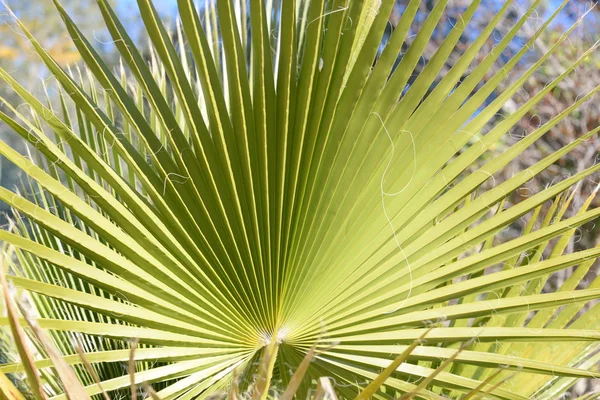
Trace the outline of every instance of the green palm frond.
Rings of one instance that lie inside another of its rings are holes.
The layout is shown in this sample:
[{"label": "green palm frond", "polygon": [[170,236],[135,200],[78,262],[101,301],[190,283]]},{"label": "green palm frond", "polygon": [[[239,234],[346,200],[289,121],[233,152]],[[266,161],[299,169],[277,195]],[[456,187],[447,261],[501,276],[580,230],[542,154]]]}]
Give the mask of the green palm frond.
[{"label": "green palm frond", "polygon": [[[495,175],[594,96],[600,87],[581,95],[572,105],[502,152],[495,148],[516,125],[597,50],[594,45],[517,110],[497,118],[503,107],[564,43],[582,20],[569,27],[550,49],[517,77],[510,74],[560,12],[564,3],[492,77],[486,76],[540,5],[536,0],[484,57],[481,52],[512,5],[509,0],[465,49],[458,45],[482,2],[472,1],[426,65],[413,75],[449,2],[437,1],[403,55],[420,2],[411,0],[390,35],[388,25],[395,0],[205,1],[198,10],[193,0],[178,0],[180,18],[172,31],[164,26],[151,0],[136,1],[152,48],[141,52],[106,0],[96,0],[121,61],[117,70],[107,64],[57,0],[53,1],[85,65],[64,70],[17,19],[17,23],[60,86],[57,96],[39,99],[1,68],[0,76],[30,109],[15,107],[3,98],[0,119],[30,144],[26,157],[0,141],[0,153],[26,173],[19,191],[0,188],[0,198],[15,210],[12,228],[0,232],[0,239],[11,245],[15,257],[5,257],[16,291],[27,293],[33,314],[91,395],[115,391],[129,397],[132,339],[140,339],[135,354],[135,383],[140,390],[149,382],[160,399],[201,399],[233,388],[264,399],[270,386],[288,399],[296,391],[324,396],[332,390],[319,378],[330,377],[339,398],[354,398],[365,388],[377,398],[475,398],[488,395],[503,399],[556,398],[581,378],[598,378],[599,307],[586,304],[600,297],[600,279],[580,288],[600,253],[600,246],[570,253],[568,246],[579,227],[600,218],[600,209],[590,207],[595,191],[580,205],[574,205],[575,186],[600,170],[595,164],[515,203],[510,196],[578,146],[597,136],[600,126],[504,181],[495,183]],[[49,397],[67,398],[42,345],[33,340],[39,354],[35,362]],[[553,273],[571,268],[576,272],[554,291],[543,290]],[[509,239],[503,232],[522,218],[527,224],[518,237]],[[23,372],[22,363],[0,365],[3,374]],[[461,55],[442,75],[451,54]],[[303,381],[293,374],[299,365]],[[503,91],[487,102],[502,84]]]}]

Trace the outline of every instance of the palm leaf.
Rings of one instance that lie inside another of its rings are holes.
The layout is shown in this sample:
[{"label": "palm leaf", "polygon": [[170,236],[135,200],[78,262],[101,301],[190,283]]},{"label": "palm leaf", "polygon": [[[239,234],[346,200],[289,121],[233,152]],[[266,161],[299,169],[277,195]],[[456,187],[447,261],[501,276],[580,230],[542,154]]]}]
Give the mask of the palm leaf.
[{"label": "palm leaf", "polygon": [[[600,130],[600,126],[501,183],[492,178],[539,139],[595,96],[598,86],[518,142],[500,152],[493,147],[597,49],[590,48],[522,106],[499,121],[494,116],[552,56],[582,21],[577,21],[529,68],[516,78],[509,75],[564,7],[564,2],[491,79],[485,77],[540,5],[535,0],[485,58],[480,53],[512,6],[509,0],[464,50],[457,47],[482,4],[472,1],[424,67],[412,78],[449,2],[437,1],[403,55],[420,2],[410,1],[390,35],[387,27],[394,0],[206,1],[198,9],[192,0],[178,0],[180,17],[172,33],[162,22],[151,0],[137,0],[151,48],[141,52],[107,1],[96,2],[122,61],[115,72],[58,1],[53,1],[85,65],[64,70],[16,18],[16,22],[60,86],[58,98],[37,99],[3,69],[0,76],[30,109],[29,114],[5,101],[0,119],[31,145],[27,157],[1,142],[0,153],[27,173],[20,191],[0,188],[0,198],[15,210],[15,225],[0,236],[17,254],[9,260],[12,284],[31,295],[39,327],[48,331],[65,364],[73,367],[89,396],[147,386],[152,399],[208,397],[228,388],[266,398],[271,387],[303,395],[310,391],[324,396],[323,376],[333,377],[342,398],[370,395],[378,398],[464,396],[469,399],[481,392],[505,399],[560,395],[580,378],[600,377],[593,369],[599,338],[598,307],[584,308],[585,304],[600,297],[598,282],[576,289],[600,254],[600,247],[566,253],[576,228],[599,218],[600,210],[590,207],[595,191],[573,216],[565,217],[574,197],[571,188],[598,172],[595,164],[515,204],[509,196]],[[48,396],[66,398],[50,358],[34,359]],[[575,266],[577,272],[555,292],[542,291],[551,274]],[[523,218],[530,222],[519,237],[507,238],[502,231]],[[2,374],[23,372],[23,364],[9,363],[0,367]],[[445,74],[441,74],[452,53],[461,54]],[[130,339],[140,340],[133,364]],[[492,102],[485,102],[502,84],[505,88]],[[289,366],[301,365],[302,383]],[[85,355],[74,354],[74,340]],[[0,318],[0,325],[11,325],[9,318]]]}]

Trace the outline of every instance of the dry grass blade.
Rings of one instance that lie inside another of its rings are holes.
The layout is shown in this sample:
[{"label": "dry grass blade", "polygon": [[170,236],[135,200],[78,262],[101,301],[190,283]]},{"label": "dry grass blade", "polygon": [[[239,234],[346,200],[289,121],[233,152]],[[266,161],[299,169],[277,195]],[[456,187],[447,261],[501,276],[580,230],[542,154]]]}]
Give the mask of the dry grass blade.
[{"label": "dry grass blade", "polygon": [[131,395],[131,399],[137,399],[137,387],[135,381],[135,352],[137,348],[139,342],[139,338],[135,338],[131,346],[129,361],[128,367],[130,379]]},{"label": "dry grass blade", "polygon": [[503,385],[506,382],[512,378],[517,374],[515,373],[514,373],[500,381],[484,392],[482,392],[484,398],[487,398],[484,396],[492,392],[496,389]]},{"label": "dry grass blade", "polygon": [[277,338],[274,336],[269,344],[265,346],[259,367],[259,372],[257,377],[254,391],[252,396],[252,400],[263,400],[267,398],[270,384],[276,359],[278,348]]},{"label": "dry grass blade", "polygon": [[317,385],[314,396],[313,395],[313,400],[321,400],[324,398],[325,392],[320,378],[317,383]]},{"label": "dry grass blade", "polygon": [[143,382],[143,384],[142,385],[144,390],[147,394],[150,399],[155,400],[161,400],[161,399],[156,392],[147,382]]},{"label": "dry grass blade", "polygon": [[28,312],[24,307],[20,307],[22,313],[36,338],[42,346],[51,360],[57,372],[64,387],[65,393],[70,400],[80,400],[90,399],[90,397],[77,377],[73,369],[66,363],[58,350],[52,342],[46,335],[37,322]]},{"label": "dry grass blade", "polygon": [[36,399],[48,399],[42,388],[42,384],[37,370],[34,364],[32,355],[27,345],[27,338],[19,323],[16,310],[11,297],[5,275],[5,267],[4,258],[0,258],[0,281],[2,288],[7,315],[11,330],[21,361],[23,364],[31,390]]},{"label": "dry grass blade", "polygon": [[0,400],[26,400],[23,396],[6,375],[2,372],[0,372]]},{"label": "dry grass blade", "polygon": [[426,331],[418,338],[402,353],[394,359],[390,365],[386,368],[361,392],[357,396],[354,400],[366,400],[371,398],[375,394],[388,378],[410,355],[415,348],[420,345],[432,328],[431,328]]},{"label": "dry grass blade", "polygon": [[237,400],[239,397],[239,382],[240,370],[236,368],[233,374],[231,386],[228,394],[227,397],[228,400]]},{"label": "dry grass blade", "polygon": [[315,346],[313,345],[307,353],[293,375],[286,389],[280,398],[280,400],[291,400],[295,395],[304,377],[309,366],[315,355]]},{"label": "dry grass blade", "polygon": [[96,371],[86,357],[80,344],[79,343],[75,345],[75,348],[87,371],[92,377],[100,389],[103,397],[106,400],[110,400],[110,398],[102,386],[101,381]]},{"label": "dry grass blade", "polygon": [[599,392],[595,391],[597,392],[588,393],[576,398],[575,400],[595,400],[600,399],[600,392]]},{"label": "dry grass blade", "polygon": [[330,380],[328,377],[320,377],[318,381],[317,388],[313,400],[321,400],[326,396],[331,400],[336,400],[338,399]]},{"label": "dry grass blade", "polygon": [[487,385],[497,376],[504,371],[502,370],[504,369],[499,369],[496,371],[487,378],[471,391],[461,398],[461,400],[467,400],[471,399],[475,397],[475,395],[482,393],[482,389]]},{"label": "dry grass blade", "polygon": [[450,357],[445,360],[430,374],[417,385],[417,387],[410,392],[408,392],[401,396],[398,400],[410,400],[416,395],[427,387],[435,378],[440,373],[450,364],[454,361],[459,354],[472,342],[470,341],[466,343],[463,343],[457,351]]}]

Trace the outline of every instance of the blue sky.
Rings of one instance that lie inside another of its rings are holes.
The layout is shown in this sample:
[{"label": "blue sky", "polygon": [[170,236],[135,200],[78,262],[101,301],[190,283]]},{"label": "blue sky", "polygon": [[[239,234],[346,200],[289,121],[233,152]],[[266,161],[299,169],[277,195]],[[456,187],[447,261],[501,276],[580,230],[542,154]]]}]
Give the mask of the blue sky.
[{"label": "blue sky", "polygon": [[[161,15],[167,16],[168,15],[175,15],[177,10],[177,0],[160,0],[158,1],[154,1],[155,6]],[[117,4],[117,8],[118,12],[124,15],[133,11],[137,13],[137,4],[136,0],[118,0]]]}]

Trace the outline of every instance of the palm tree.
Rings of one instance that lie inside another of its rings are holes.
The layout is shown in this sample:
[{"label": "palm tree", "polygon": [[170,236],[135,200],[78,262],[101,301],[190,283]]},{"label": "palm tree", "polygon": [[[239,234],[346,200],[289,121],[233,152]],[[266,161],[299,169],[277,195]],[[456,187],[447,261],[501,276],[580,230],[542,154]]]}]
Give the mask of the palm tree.
[{"label": "palm tree", "polygon": [[[512,4],[508,0],[444,74],[439,76],[482,1],[472,1],[417,77],[411,77],[449,1],[438,1],[400,58],[420,2],[410,1],[390,36],[385,33],[395,0],[208,1],[198,10],[192,0],[178,0],[180,19],[173,35],[165,28],[150,0],[137,0],[152,47],[148,63],[106,0],[96,0],[123,63],[114,73],[60,4],[53,0],[86,66],[64,70],[17,19],[17,23],[59,84],[58,105],[32,95],[4,69],[0,75],[30,109],[5,104],[0,119],[31,145],[27,158],[1,142],[0,153],[26,172],[24,183],[17,192],[0,187],[0,198],[15,210],[14,222],[0,237],[6,244],[2,264],[17,292],[30,294],[18,303],[36,341],[28,342],[15,318],[10,289],[3,289],[10,313],[0,323],[11,327],[24,363],[3,364],[2,373],[26,372],[33,397],[67,398],[73,370],[86,390],[69,398],[134,390],[146,381],[156,388],[155,399],[201,399],[230,388],[267,395],[266,387],[285,388],[298,364],[307,367],[299,392],[303,397],[329,377],[340,398],[374,397],[469,398],[482,395],[505,399],[557,398],[580,378],[598,377],[600,308],[585,304],[600,297],[599,280],[582,285],[600,252],[598,247],[571,253],[565,251],[579,226],[598,219],[600,209],[588,209],[595,192],[580,205],[575,216],[563,217],[574,202],[574,185],[598,172],[595,164],[513,205],[508,197],[577,146],[585,146],[599,127],[502,182],[494,182],[494,175],[593,96],[600,86],[502,152],[494,149],[522,118],[595,51],[593,46],[525,104],[498,120],[496,114],[536,71],[543,67],[581,21],[570,27],[534,65],[516,78],[509,74],[560,11],[560,7],[490,79],[483,79],[540,4],[536,0],[482,61],[472,64]],[[558,289],[543,291],[552,273],[574,267],[575,271]],[[522,217],[528,222],[518,238],[508,238],[502,232]],[[514,79],[491,103],[485,103],[497,86]]]}]

